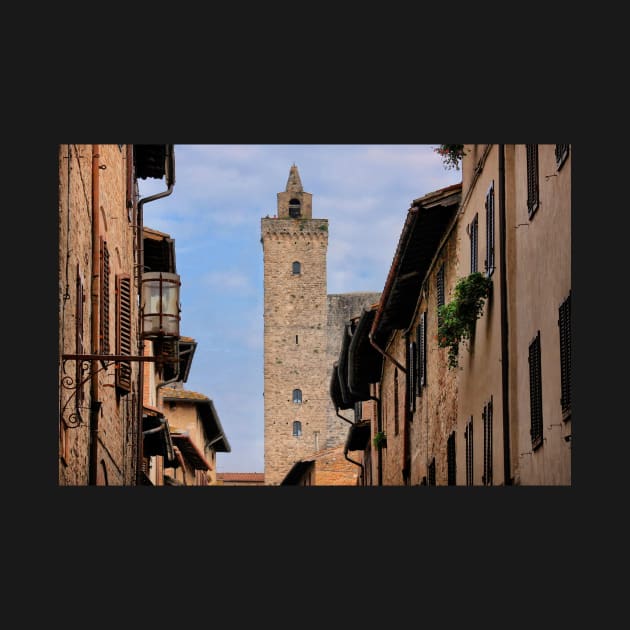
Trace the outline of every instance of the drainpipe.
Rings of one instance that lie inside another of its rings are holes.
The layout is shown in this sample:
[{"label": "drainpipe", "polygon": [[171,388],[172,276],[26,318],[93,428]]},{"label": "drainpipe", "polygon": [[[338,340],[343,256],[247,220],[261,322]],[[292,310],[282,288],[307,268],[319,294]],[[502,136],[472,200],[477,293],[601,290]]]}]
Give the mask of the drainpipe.
[{"label": "drainpipe", "polygon": [[405,367],[400,364],[396,359],[384,350],[377,345],[373,338],[373,334],[371,331],[368,335],[369,340],[372,346],[381,354],[386,358],[389,358],[405,375],[407,371]]},{"label": "drainpipe", "polygon": [[352,421],[339,414],[339,408],[337,407],[335,407],[335,412],[338,417],[352,425],[353,424],[355,424]]},{"label": "drainpipe", "polygon": [[[167,190],[141,199],[137,202],[136,230],[136,248],[138,253],[137,270],[137,279],[136,277],[139,303],[141,304],[142,297],[141,293],[142,289],[142,276],[144,269],[143,224],[143,210],[144,204],[167,196],[172,193],[175,181],[174,166],[174,159],[172,155],[167,155],[166,160],[168,165],[172,168],[172,172],[166,172],[167,186]],[[138,445],[136,471],[136,483],[139,483],[139,477],[142,469],[143,451],[142,423],[144,400],[144,370],[142,367],[139,371],[138,424]],[[138,355],[144,355],[144,339],[140,333]],[[135,177],[133,181],[138,181]]]},{"label": "drainpipe", "polygon": [[344,446],[344,456],[346,460],[360,467],[361,471],[360,476],[361,474],[361,480],[363,480],[363,474],[364,468],[363,464],[350,458],[347,453],[348,453],[348,448]]},{"label": "drainpipe", "polygon": [[[92,144],[92,151],[92,241],[92,266],[91,289],[91,346],[93,354],[99,354],[99,347],[100,273],[100,248],[99,215],[100,200],[99,191],[99,144]],[[91,360],[90,404],[88,481],[89,485],[96,485],[97,479],[98,435],[100,408],[102,403],[98,399],[99,394],[98,379],[98,360]]]},{"label": "drainpipe", "polygon": [[505,196],[505,145],[498,144],[499,154],[499,188],[498,192],[499,200],[500,263],[500,297],[501,345],[502,387],[503,444],[504,456],[504,485],[512,485],[511,471],[510,442],[509,386],[509,358],[508,335],[508,319],[506,261],[506,219]]}]

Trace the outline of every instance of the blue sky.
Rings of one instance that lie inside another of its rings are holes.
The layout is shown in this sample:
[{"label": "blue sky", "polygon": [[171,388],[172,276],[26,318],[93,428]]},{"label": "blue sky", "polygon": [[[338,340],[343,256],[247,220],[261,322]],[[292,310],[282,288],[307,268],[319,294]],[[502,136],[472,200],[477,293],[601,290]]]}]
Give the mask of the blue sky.
[{"label": "blue sky", "polygon": [[[175,145],[175,185],[171,195],[144,205],[144,225],[170,234],[175,240],[176,266],[182,282],[180,335],[193,337],[198,343],[186,388],[212,398],[232,451],[216,455],[218,472],[264,472],[263,366],[263,254],[260,239],[260,218],[276,214],[277,193],[285,189],[291,165],[297,164],[304,190],[313,194],[313,218],[326,218],[330,222],[327,261],[328,294],[361,291],[382,291],[407,213],[413,199],[461,180],[461,171],[445,169],[432,145]],[[141,198],[165,190],[165,180],[139,180]]]}]

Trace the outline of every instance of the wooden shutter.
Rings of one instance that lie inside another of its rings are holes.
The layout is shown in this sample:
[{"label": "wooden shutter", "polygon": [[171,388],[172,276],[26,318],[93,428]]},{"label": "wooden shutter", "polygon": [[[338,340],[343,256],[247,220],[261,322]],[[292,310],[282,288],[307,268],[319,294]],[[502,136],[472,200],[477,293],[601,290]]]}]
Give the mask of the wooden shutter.
[{"label": "wooden shutter", "polygon": [[416,342],[410,341],[407,344],[407,372],[406,376],[408,403],[408,410],[413,413],[416,408],[416,381],[417,383],[416,374],[416,359],[417,357]]},{"label": "wooden shutter", "polygon": [[493,477],[493,464],[492,460],[493,456],[493,434],[493,419],[492,398],[484,408],[482,416],[483,418],[484,440],[484,465],[482,481],[485,485],[492,485]]},{"label": "wooden shutter", "polygon": [[495,221],[494,217],[495,213],[494,206],[494,182],[492,182],[486,196],[485,209],[486,207],[486,248],[485,271],[488,276],[493,273],[495,265],[495,246],[494,227]]},{"label": "wooden shutter", "polygon": [[[121,274],[116,277],[116,354],[123,355],[132,355],[131,309],[131,279],[129,274]],[[122,390],[129,392],[131,391],[131,366],[130,362],[121,362],[117,364],[116,375],[116,386]]]},{"label": "wooden shutter", "polygon": [[532,448],[536,449],[542,444],[543,438],[542,394],[541,356],[540,347],[540,330],[530,345],[528,358],[529,364],[530,386],[530,407],[531,427],[530,431],[531,435]]},{"label": "wooden shutter", "polygon": [[465,436],[466,450],[466,484],[472,487],[473,483],[473,419],[472,415],[466,428],[464,438]]},{"label": "wooden shutter", "polygon": [[101,236],[100,243],[100,309],[99,330],[100,354],[110,354],[109,324],[109,291],[110,267],[109,254],[106,241]]},{"label": "wooden shutter", "polygon": [[471,224],[470,228],[471,266],[471,273],[477,272],[478,268],[478,214],[476,214]]},{"label": "wooden shutter", "polygon": [[426,322],[427,312],[425,311],[421,314],[417,330],[417,387],[418,395],[422,396],[422,388],[427,384],[426,363]]},{"label": "wooden shutter", "polygon": [[561,408],[564,413],[570,412],[571,406],[571,293],[559,308],[559,317],[558,321],[560,342],[561,394]]},{"label": "wooden shutter", "polygon": [[455,432],[452,432],[449,437],[447,441],[447,462],[448,474],[447,485],[456,485],[456,468],[455,445]]},{"label": "wooden shutter", "polygon": [[530,219],[538,207],[539,201],[538,194],[539,196],[538,165],[538,144],[528,145],[526,147],[527,175],[527,185],[528,195],[527,202],[528,212]]}]

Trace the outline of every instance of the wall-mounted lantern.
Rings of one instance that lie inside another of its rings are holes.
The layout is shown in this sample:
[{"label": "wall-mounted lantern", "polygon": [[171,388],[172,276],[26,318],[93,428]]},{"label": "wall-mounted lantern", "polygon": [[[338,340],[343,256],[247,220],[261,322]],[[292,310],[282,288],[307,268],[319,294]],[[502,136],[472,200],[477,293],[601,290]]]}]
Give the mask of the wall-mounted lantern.
[{"label": "wall-mounted lantern", "polygon": [[142,274],[141,306],[142,316],[142,336],[148,338],[179,337],[180,305],[179,298],[181,282],[178,274],[163,272],[147,272]]}]

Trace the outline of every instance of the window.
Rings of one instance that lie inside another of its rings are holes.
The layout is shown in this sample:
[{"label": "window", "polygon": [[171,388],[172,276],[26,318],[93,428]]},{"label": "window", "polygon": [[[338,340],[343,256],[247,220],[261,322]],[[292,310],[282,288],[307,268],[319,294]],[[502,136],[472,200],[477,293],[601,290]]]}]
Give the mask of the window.
[{"label": "window", "polygon": [[472,273],[477,272],[478,268],[478,214],[475,214],[474,218],[469,227],[470,247],[470,272]]},{"label": "window", "polygon": [[[444,269],[444,262],[439,269],[437,273],[436,279],[437,289],[437,297],[438,319],[438,325],[442,322],[439,314],[439,308],[445,304],[444,279],[445,272]],[[426,329],[425,332],[426,335]]]},{"label": "window", "polygon": [[[132,355],[131,316],[131,277],[127,274],[116,276],[116,326],[117,330],[116,341],[116,354],[121,355]],[[116,364],[116,386],[120,389],[130,393],[131,390],[131,364],[128,362],[121,362]]]},{"label": "window", "polygon": [[407,344],[407,358],[406,356],[407,370],[406,381],[407,385],[408,407],[409,412],[413,413],[415,410],[416,385],[417,381],[415,373],[416,369],[415,365],[417,356],[416,344],[417,343],[409,340]]},{"label": "window", "polygon": [[538,448],[543,443],[542,390],[541,365],[540,338],[540,330],[530,345],[528,358],[529,364],[530,388],[530,405],[531,427],[530,431],[531,435],[532,449]]},{"label": "window", "polygon": [[398,407],[399,403],[398,386],[398,370],[399,369],[395,368],[394,377],[394,434],[398,436],[399,430],[399,412]]},{"label": "window", "polygon": [[292,271],[293,275],[299,275],[301,272],[301,263],[295,260],[292,264]]},{"label": "window", "polygon": [[538,144],[528,145],[526,147],[527,179],[527,184],[528,196],[527,201],[528,213],[530,218],[534,215],[539,205],[539,186],[538,163]]},{"label": "window", "polygon": [[418,354],[417,365],[417,383],[418,395],[422,396],[422,388],[427,384],[426,353],[426,323],[427,313],[425,310],[420,317],[417,329],[417,350]]},{"label": "window", "polygon": [[302,426],[301,422],[297,420],[293,422],[293,433],[292,431],[293,436],[298,437],[302,435]]},{"label": "window", "polygon": [[464,436],[466,448],[466,485],[471,486],[473,485],[473,418],[472,415],[466,427]]},{"label": "window", "polygon": [[110,354],[109,327],[109,285],[110,269],[109,254],[106,241],[101,236],[100,243],[100,276],[99,280],[100,294],[100,309],[99,332],[100,354]]},{"label": "window", "polygon": [[428,484],[426,485],[432,486],[436,486],[436,468],[435,457],[433,457],[428,467]]},{"label": "window", "polygon": [[484,408],[482,413],[484,436],[484,446],[483,450],[484,454],[484,458],[482,482],[485,485],[492,485],[493,465],[492,459],[493,443],[492,437],[493,413],[493,408],[492,397]]},{"label": "window", "polygon": [[289,202],[289,216],[292,218],[298,218],[301,216],[300,201],[297,199],[291,199]]},{"label": "window", "polygon": [[493,181],[486,195],[485,207],[486,211],[486,248],[485,271],[488,277],[493,274],[495,266],[495,232],[494,228],[495,222],[494,197],[494,183]]},{"label": "window", "polygon": [[455,432],[452,432],[449,437],[447,441],[447,485],[456,485],[456,470],[455,447]]},{"label": "window", "polygon": [[558,321],[560,341],[560,358],[561,380],[561,405],[563,417],[567,418],[571,410],[571,292],[559,309],[559,317]]},{"label": "window", "polygon": [[559,171],[569,154],[569,144],[555,144],[555,152],[556,164]]},{"label": "window", "polygon": [[293,403],[297,404],[301,404],[302,402],[302,391],[299,389],[294,389],[293,392]]}]

